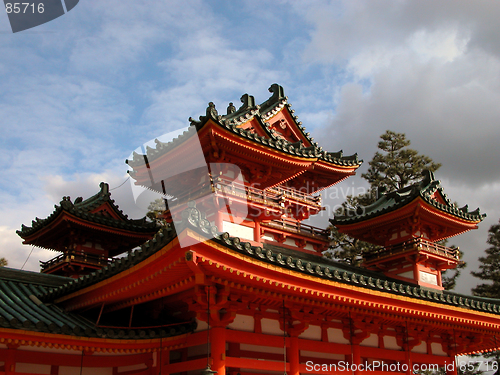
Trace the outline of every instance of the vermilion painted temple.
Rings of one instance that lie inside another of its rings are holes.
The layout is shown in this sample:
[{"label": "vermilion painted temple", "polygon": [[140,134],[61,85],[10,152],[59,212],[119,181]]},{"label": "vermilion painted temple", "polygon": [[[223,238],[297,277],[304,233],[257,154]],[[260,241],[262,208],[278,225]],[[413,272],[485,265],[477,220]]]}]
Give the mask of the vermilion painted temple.
[{"label": "vermilion painted temple", "polygon": [[410,374],[429,365],[447,366],[448,374],[456,374],[455,355],[496,350],[500,324],[500,301],[449,293],[442,288],[441,272],[459,264],[458,253],[435,242],[475,228],[483,217],[479,212],[455,208],[430,172],[416,185],[380,196],[374,204],[334,218],[333,223],[342,232],[380,246],[378,251],[366,255],[363,267],[356,268],[322,257],[329,244],[328,231],[302,223],[323,209],[319,192],[354,174],[361,163],[358,157],[323,151],[297,120],[279,84],[271,87],[272,96],[259,106],[251,95],[244,94],[239,110],[230,103],[226,115],[219,115],[212,102],[198,121],[192,120],[188,130],[169,142],[158,141],[143,154],[136,153],[128,162],[134,183],[156,191],[163,195],[167,205],[161,216],[165,225],[158,229],[144,220],[130,220],[113,204],[107,185],[102,183],[100,193],[86,200],[65,198],[50,216],[18,231],[26,244],[52,249],[62,254],[43,264],[41,273],[0,268],[0,374],[156,374],[185,375],[198,374],[361,374]]}]

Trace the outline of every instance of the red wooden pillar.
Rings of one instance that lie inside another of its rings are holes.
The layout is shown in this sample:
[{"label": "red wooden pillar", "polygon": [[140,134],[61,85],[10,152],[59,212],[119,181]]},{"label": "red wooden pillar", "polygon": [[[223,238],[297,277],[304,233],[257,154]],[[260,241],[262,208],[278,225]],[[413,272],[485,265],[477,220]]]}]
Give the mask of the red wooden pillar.
[{"label": "red wooden pillar", "polygon": [[441,287],[442,287],[442,277],[441,272],[442,272],[439,268],[437,271],[437,285]]},{"label": "red wooden pillar", "polygon": [[165,366],[170,364],[170,350],[163,350],[163,351],[160,357],[160,374],[165,375],[169,375],[169,371],[168,373],[165,369]]},{"label": "red wooden pillar", "polygon": [[51,365],[50,375],[58,375],[59,373],[59,366],[57,365]]},{"label": "red wooden pillar", "polygon": [[[181,350],[181,360],[182,362],[186,362],[188,359],[188,348],[184,348],[182,349]],[[187,375],[187,373],[188,372],[185,371],[181,372],[181,375]]]},{"label": "red wooden pillar", "polygon": [[287,375],[300,375],[299,370],[300,372],[300,357],[299,359],[300,354],[298,336],[290,336],[289,339],[289,346],[287,349],[287,359],[290,365],[290,370]]},{"label": "red wooden pillar", "polygon": [[226,334],[225,327],[211,327],[210,330],[211,352],[211,356],[213,360],[213,363],[211,367],[212,370],[217,372],[217,375],[226,375],[225,358],[226,360]]},{"label": "red wooden pillar", "polygon": [[[228,345],[228,356],[231,357],[240,358],[241,356],[241,352],[240,343],[233,342],[229,342]],[[235,371],[239,372],[240,370],[238,367]]]},{"label": "red wooden pillar", "polygon": [[413,266],[414,281],[415,280],[418,284],[420,280],[420,278],[419,267],[417,263],[416,262]]},{"label": "red wooden pillar", "polygon": [[217,227],[219,231],[223,231],[223,216],[221,212],[219,211],[218,210],[215,214],[215,224]]},{"label": "red wooden pillar", "polygon": [[261,241],[261,228],[260,223],[259,221],[255,221],[254,234],[254,241],[259,242]]},{"label": "red wooden pillar", "polygon": [[405,356],[407,368],[406,374],[408,375],[412,375],[413,373],[412,367],[411,354],[410,355],[411,348],[410,348],[408,343],[405,345],[407,346],[407,350],[405,352]]},{"label": "red wooden pillar", "polygon": [[360,347],[358,343],[356,343],[352,345],[352,363],[354,366],[352,367],[356,368],[356,371],[354,371],[354,374],[361,374],[361,372],[359,369],[361,362]]},{"label": "red wooden pillar", "polygon": [[445,370],[446,370],[447,375],[456,375],[458,374],[456,362],[456,357],[453,355],[451,355],[449,356],[450,360],[451,361],[447,362]]},{"label": "red wooden pillar", "polygon": [[16,360],[16,355],[17,347],[15,347],[8,345],[7,352],[5,360],[5,375],[8,375],[15,374]]}]

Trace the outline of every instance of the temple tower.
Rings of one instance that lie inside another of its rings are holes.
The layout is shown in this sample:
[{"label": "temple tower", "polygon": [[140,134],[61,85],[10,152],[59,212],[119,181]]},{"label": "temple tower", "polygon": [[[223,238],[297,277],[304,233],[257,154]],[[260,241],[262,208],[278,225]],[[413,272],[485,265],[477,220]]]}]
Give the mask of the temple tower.
[{"label": "temple tower", "polygon": [[128,219],[110,197],[109,184],[101,182],[100,191],[95,195],[85,200],[77,197],[73,203],[69,197],[64,197],[51,215],[44,219],[35,218],[31,227],[23,226],[17,234],[24,239],[23,244],[49,249],[62,253],[48,261],[41,261],[41,272],[64,276],[77,277],[84,275],[108,265],[114,257],[128,251],[152,238],[158,229],[155,223],[147,222],[145,218],[137,220]]},{"label": "temple tower", "polygon": [[328,231],[301,223],[323,209],[319,192],[353,175],[362,162],[356,155],[344,156],[341,151],[335,153],[323,151],[298,120],[279,85],[273,84],[269,89],[273,96],[260,105],[256,105],[253,96],[246,94],[241,97],[242,106],[237,110],[230,104],[226,115],[219,115],[213,103],[209,103],[205,116],[200,116],[199,122],[190,118],[191,127],[168,144],[155,139],[156,148],[146,147],[146,155],[134,153],[133,158],[126,163],[132,168],[130,174],[137,184],[157,191],[168,197],[164,218],[170,222],[181,221],[180,214],[188,201],[195,201],[196,205],[219,230],[249,241],[256,246],[271,247],[276,244],[289,248],[317,254],[328,248]]},{"label": "temple tower", "polygon": [[337,216],[331,221],[340,231],[360,240],[379,246],[379,248],[364,255],[363,266],[369,269],[383,272],[385,275],[416,284],[437,289],[443,289],[441,274],[443,270],[456,268],[460,261],[459,249],[450,248],[438,243],[440,241],[476,228],[478,223],[486,216],[480,214],[479,209],[469,212],[467,205],[459,208],[449,200],[439,182],[431,171],[425,171],[422,182],[392,192],[379,194],[377,201],[371,205],[346,212],[342,216]]}]

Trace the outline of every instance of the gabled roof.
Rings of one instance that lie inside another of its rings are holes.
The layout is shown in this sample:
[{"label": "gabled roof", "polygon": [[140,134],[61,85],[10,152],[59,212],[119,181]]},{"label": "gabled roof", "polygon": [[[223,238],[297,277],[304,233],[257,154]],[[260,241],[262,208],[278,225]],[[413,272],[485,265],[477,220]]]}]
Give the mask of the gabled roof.
[{"label": "gabled roof", "polygon": [[447,196],[444,192],[439,180],[435,179],[433,172],[428,171],[424,171],[424,177],[422,181],[407,187],[388,193],[382,194],[377,201],[370,205],[365,207],[358,207],[354,210],[346,210],[343,215],[337,215],[330,221],[335,225],[346,225],[361,222],[372,219],[397,210],[409,204],[419,197],[430,206],[461,221],[465,221],[474,223],[478,223],[486,217],[486,214],[481,214],[479,208],[469,212],[467,205],[459,209]]},{"label": "gabled roof", "polygon": [[[226,115],[219,115],[213,103],[209,103],[205,116],[200,116],[199,121],[189,118],[192,127],[186,132],[170,142],[164,143],[156,140],[156,149],[148,147],[146,155],[133,154],[133,160],[125,160],[132,168],[142,166],[145,159],[150,163],[160,156],[172,149],[191,136],[192,130],[199,131],[210,121],[240,137],[290,155],[302,158],[315,158],[328,164],[343,167],[358,167],[363,163],[356,154],[344,157],[342,151],[336,152],[325,152],[304,128],[292,109],[287,97],[283,94],[283,88],[277,84],[273,84],[268,90],[274,94],[261,105],[256,105],[254,97],[245,93],[241,98],[242,106],[237,110],[231,104]],[[277,114],[285,110],[287,117],[291,119],[292,132],[299,138],[292,142],[285,139],[272,129],[269,121]],[[243,125],[254,119],[259,123],[260,129],[246,129]],[[130,171],[131,176],[134,177],[134,171]]]},{"label": "gabled roof", "polygon": [[178,335],[193,330],[194,326],[190,323],[170,327],[166,330],[154,329],[146,329],[138,330],[134,328],[124,329],[101,328],[78,314],[66,312],[52,303],[43,303],[40,298],[59,286],[71,281],[72,279],[60,276],[23,271],[0,267],[0,327],[45,333],[60,334],[70,336],[104,338],[141,339],[149,339],[156,336],[166,337]]},{"label": "gabled roof", "polygon": [[126,232],[144,235],[151,235],[157,231],[156,223],[146,221],[146,217],[136,220],[129,219],[119,208],[114,202],[109,191],[109,184],[102,182],[100,185],[100,191],[93,196],[85,200],[79,197],[73,203],[69,197],[63,197],[59,205],[55,205],[55,209],[51,215],[44,219],[35,218],[32,222],[32,226],[28,227],[24,225],[16,233],[25,240],[24,243],[32,243],[37,246],[41,247],[52,248],[50,244],[44,243],[42,238],[45,232],[51,231],[50,225],[61,219],[65,216],[88,223],[94,224],[94,227],[101,231],[119,231],[124,234]]},{"label": "gabled roof", "polygon": [[[467,296],[447,291],[432,290],[390,278],[380,273],[340,263],[323,257],[283,248],[278,245],[259,247],[253,246],[237,237],[231,237],[228,232],[221,233],[205,219],[200,211],[191,205],[183,216],[183,222],[175,225],[178,231],[187,228],[195,231],[204,238],[224,247],[229,252],[235,252],[251,258],[257,263],[266,268],[278,267],[285,270],[297,272],[312,280],[329,280],[368,290],[402,296],[411,299],[423,300],[436,303],[460,307],[471,310],[500,314],[500,300]],[[125,271],[154,255],[161,250],[176,238],[177,234],[172,227],[166,227],[158,232],[156,236],[130,255],[116,261],[107,267],[94,273],[69,282],[57,288],[50,290],[43,296],[43,300],[52,301],[84,289]]]}]

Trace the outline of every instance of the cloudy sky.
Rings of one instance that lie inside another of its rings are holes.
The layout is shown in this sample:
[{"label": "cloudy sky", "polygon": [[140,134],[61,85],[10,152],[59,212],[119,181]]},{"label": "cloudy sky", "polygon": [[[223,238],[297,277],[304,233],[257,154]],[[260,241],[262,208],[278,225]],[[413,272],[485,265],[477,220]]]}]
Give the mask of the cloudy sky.
[{"label": "cloudy sky", "polygon": [[[489,214],[479,229],[452,240],[463,249],[468,266],[457,290],[467,294],[476,281],[467,274],[478,266],[477,259],[486,247],[487,229],[500,218],[500,179],[497,144],[500,137],[500,2],[491,1],[276,1],[176,1],[82,0],[71,12],[40,27],[12,34],[6,13],[0,15],[0,171],[0,255],[7,258],[11,267],[38,270],[38,261],[50,259],[56,254],[22,245],[15,231],[36,217],[47,217],[64,195],[87,197],[97,192],[99,181],[109,181],[113,196],[124,210],[136,217],[144,213],[134,207],[129,183],[120,186],[127,178],[125,160],[136,147],[160,135],[189,125],[186,119],[204,114],[208,101],[213,101],[221,112],[244,93],[253,94],[259,103],[269,98],[268,87],[275,82],[281,84],[301,121],[325,150],[358,153],[365,161],[362,173],[376,150],[379,135],[388,129],[405,133],[417,150],[443,164],[437,175],[452,200]],[[324,194],[336,197],[365,185],[357,176]],[[326,215],[316,225],[327,226]],[[332,207],[336,200],[326,200]]]}]

